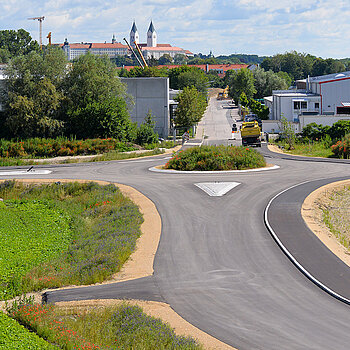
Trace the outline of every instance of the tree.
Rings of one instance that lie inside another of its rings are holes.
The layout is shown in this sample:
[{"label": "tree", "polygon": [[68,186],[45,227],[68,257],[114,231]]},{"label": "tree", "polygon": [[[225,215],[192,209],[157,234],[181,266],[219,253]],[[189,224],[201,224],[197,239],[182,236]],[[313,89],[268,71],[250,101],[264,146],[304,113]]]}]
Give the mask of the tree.
[{"label": "tree", "polygon": [[256,92],[254,85],[254,79],[253,74],[249,69],[244,68],[237,71],[231,71],[228,76],[227,83],[229,86],[229,94],[235,101],[237,103],[242,92],[244,92],[248,98],[252,98]]},{"label": "tree", "polygon": [[194,125],[199,122],[202,118],[207,105],[205,97],[199,92],[197,90],[193,85],[189,87],[185,87],[181,93],[176,97],[178,104],[175,114],[174,122],[176,126],[184,127],[188,128]]},{"label": "tree", "polygon": [[281,131],[281,137],[287,142],[288,148],[289,150],[294,149],[295,142],[296,140],[295,131],[292,123],[288,121],[286,117],[282,116],[280,123]]},{"label": "tree", "polygon": [[273,90],[284,90],[288,88],[285,80],[271,70],[267,71],[261,68],[259,68],[253,71],[254,82],[254,86],[256,90],[255,97],[256,98],[260,99],[267,96],[271,95]]},{"label": "tree", "polygon": [[32,51],[39,51],[39,46],[37,42],[33,41],[29,33],[23,29],[19,29],[18,31],[14,30],[0,30],[0,48],[8,52],[9,58],[16,57],[27,54]]},{"label": "tree", "polygon": [[183,65],[187,64],[188,60],[188,57],[186,55],[182,54],[175,54],[174,59],[174,63],[178,65]]},{"label": "tree", "polygon": [[159,58],[158,63],[160,65],[164,65],[173,64],[174,61],[172,57],[168,54],[165,54],[163,55]]},{"label": "tree", "polygon": [[[97,129],[95,135],[114,137],[121,140],[128,138],[125,134],[130,128],[130,117],[127,112],[125,99],[127,98],[126,90],[126,86],[122,83],[117,75],[115,67],[107,57],[102,58],[88,53],[74,61],[71,69],[65,78],[63,86],[65,96],[64,107],[61,115],[67,126],[66,132],[81,137],[90,137],[93,133],[88,121],[92,122],[93,118],[97,118],[97,125],[93,124]],[[80,120],[86,120],[88,123],[81,123]],[[98,117],[98,113],[101,113],[101,117]]]},{"label": "tree", "polygon": [[193,86],[200,92],[204,94],[206,94],[209,80],[205,73],[201,70],[197,68],[179,74],[178,79],[178,89],[182,89],[186,87]]},{"label": "tree", "polygon": [[178,81],[179,76],[181,73],[190,71],[194,69],[198,69],[198,68],[185,65],[179,67],[173,68],[168,71],[169,81],[170,88],[177,90],[180,89],[179,86],[179,79]]},{"label": "tree", "polygon": [[136,143],[140,145],[153,144],[157,142],[158,140],[159,135],[154,131],[155,124],[153,115],[151,110],[149,110],[145,118],[145,119],[144,123],[140,125],[140,126],[137,130]]},{"label": "tree", "polygon": [[58,113],[63,97],[60,87],[61,78],[65,75],[65,71],[67,62],[62,50],[58,53],[58,49],[53,49],[42,54],[34,51],[25,56],[20,56],[12,59],[6,71],[5,89],[1,97],[5,108],[5,125],[12,137],[32,137],[37,136],[42,137],[55,136],[61,134],[63,130],[63,122],[58,119]]},{"label": "tree", "polygon": [[110,97],[104,100],[97,100],[89,102],[86,106],[77,108],[73,110],[69,111],[70,123],[71,130],[77,138],[107,138],[112,137],[117,139],[122,142],[130,141],[134,141],[136,136],[136,125],[131,121],[126,102],[122,97]]}]

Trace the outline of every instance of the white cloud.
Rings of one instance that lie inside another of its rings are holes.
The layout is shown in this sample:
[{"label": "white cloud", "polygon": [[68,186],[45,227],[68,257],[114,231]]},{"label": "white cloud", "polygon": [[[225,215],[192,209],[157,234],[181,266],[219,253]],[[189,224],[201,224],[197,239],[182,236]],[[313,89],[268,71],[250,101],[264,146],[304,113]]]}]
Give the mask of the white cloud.
[{"label": "white cloud", "polygon": [[8,0],[0,4],[1,29],[16,29],[23,28],[29,31],[34,38],[38,39],[39,27],[37,21],[28,21],[27,17],[45,16],[43,27],[43,38],[51,30],[54,42],[62,42],[67,37],[70,42],[90,41],[99,42],[109,41],[114,32],[120,42],[123,37],[128,37],[134,18],[139,30],[141,41],[145,41],[150,20],[152,19],[158,34],[158,42],[167,43],[197,52],[207,53],[212,49],[215,54],[228,54],[236,52],[269,55],[294,49],[325,57],[350,57],[350,51],[344,43],[349,41],[350,31],[350,5],[348,0],[293,0],[239,0],[235,1],[227,0],[181,0],[177,1],[163,0],[135,0],[132,4],[119,0],[73,0]]}]

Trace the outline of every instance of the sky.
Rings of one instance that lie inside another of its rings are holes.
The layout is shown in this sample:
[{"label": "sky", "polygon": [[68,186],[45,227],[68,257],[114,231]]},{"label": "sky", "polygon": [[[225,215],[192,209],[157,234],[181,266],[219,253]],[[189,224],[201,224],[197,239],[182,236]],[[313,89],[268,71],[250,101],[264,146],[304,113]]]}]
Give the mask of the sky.
[{"label": "sky", "polygon": [[134,19],[140,35],[140,42],[146,42],[146,34],[151,20],[153,21],[158,37],[158,43],[168,43],[197,53],[208,54],[212,50],[214,56],[238,53],[265,55],[269,56],[293,50],[325,58],[331,57],[336,58],[350,57],[350,0],[344,0],[184,0],[151,0],[147,1],[137,0],[132,1],[108,0],[0,0],[0,30],[22,28],[29,32],[34,39],[39,40],[39,21],[28,20],[29,17],[46,16],[43,25],[43,44],[47,43],[46,35],[51,31],[53,43],[62,43],[66,37],[70,43],[79,42],[110,42],[114,33],[118,42],[122,42],[124,37],[128,38]]}]

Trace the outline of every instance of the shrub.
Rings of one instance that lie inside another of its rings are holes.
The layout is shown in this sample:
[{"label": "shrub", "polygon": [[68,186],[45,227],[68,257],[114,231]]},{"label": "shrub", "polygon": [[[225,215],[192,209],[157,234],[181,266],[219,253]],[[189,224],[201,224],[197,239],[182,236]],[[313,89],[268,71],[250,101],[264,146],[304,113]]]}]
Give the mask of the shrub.
[{"label": "shrub", "polygon": [[347,134],[340,140],[335,144],[332,147],[331,145],[332,151],[336,157],[341,158],[346,158],[346,159],[350,158],[350,134]]},{"label": "shrub", "polygon": [[144,145],[153,144],[157,142],[158,142],[158,134],[154,132],[155,122],[154,123],[154,118],[152,114],[150,109],[147,115],[146,115],[144,123],[140,125],[140,126],[137,130],[136,143],[140,145]]},{"label": "shrub", "polygon": [[121,152],[134,150],[134,147],[112,138],[102,139],[98,138],[96,139],[78,140],[61,137],[61,138],[52,139],[38,138],[27,139],[23,141],[10,141],[2,139],[0,141],[0,157],[28,158],[43,157],[69,156],[97,154],[104,153],[114,150],[120,151]]},{"label": "shrub", "polygon": [[249,148],[233,146],[204,146],[191,148],[184,151],[180,151],[173,156],[165,166],[166,169],[171,169],[189,171],[197,170],[202,171],[229,170],[237,170],[255,168],[264,167],[266,163],[263,156],[258,152]]}]

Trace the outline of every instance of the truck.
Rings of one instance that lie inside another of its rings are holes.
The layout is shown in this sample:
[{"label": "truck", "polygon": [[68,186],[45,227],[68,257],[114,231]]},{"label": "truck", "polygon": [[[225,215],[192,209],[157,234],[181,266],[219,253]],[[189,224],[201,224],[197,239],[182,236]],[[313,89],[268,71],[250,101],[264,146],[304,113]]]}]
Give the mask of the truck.
[{"label": "truck", "polygon": [[252,121],[244,121],[242,124],[241,131],[242,145],[245,146],[254,145],[258,147],[261,147],[261,129],[258,123],[258,121],[254,120]]}]

